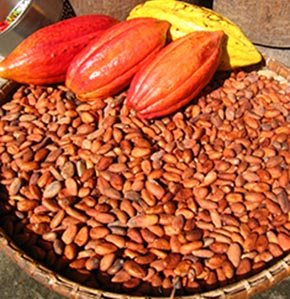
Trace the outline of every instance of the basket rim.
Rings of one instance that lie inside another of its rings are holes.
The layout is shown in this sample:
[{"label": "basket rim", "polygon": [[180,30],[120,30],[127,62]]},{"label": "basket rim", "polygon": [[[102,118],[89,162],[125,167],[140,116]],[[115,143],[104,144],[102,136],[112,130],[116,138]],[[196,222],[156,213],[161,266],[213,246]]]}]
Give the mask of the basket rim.
[{"label": "basket rim", "polygon": [[[114,292],[84,286],[65,277],[51,270],[42,264],[36,261],[15,244],[13,240],[8,236],[4,229],[0,227],[0,250],[31,277],[48,288],[66,297],[75,298],[97,298],[128,299],[138,299],[142,298],[159,299],[167,298],[164,296],[155,296],[133,295],[122,293],[112,293]],[[242,298],[250,298],[255,294],[266,290],[282,281],[290,275],[290,252],[267,268],[259,272],[241,280],[234,282],[224,286],[220,286],[215,289],[189,295],[178,295],[174,298],[193,299]],[[264,65],[263,69],[272,71],[274,75],[281,77],[290,83],[290,69],[275,59],[264,55]],[[12,81],[6,81],[0,88],[0,104],[20,85]]]},{"label": "basket rim", "polygon": [[[110,291],[106,291],[85,286],[66,278],[34,260],[20,248],[13,241],[1,227],[0,230],[0,250],[32,278],[54,291],[62,295],[67,296],[66,292],[62,289],[67,289],[70,295],[73,291],[76,296],[72,296],[72,298],[76,297],[79,292],[86,294],[86,298],[96,298],[97,295],[100,298],[125,299],[136,299],[145,298],[145,296],[140,296],[121,293],[114,293]],[[229,298],[234,298],[242,293],[246,293],[247,296],[242,298],[249,298],[255,294],[263,291],[275,285],[290,276],[290,253],[283,258],[268,268],[263,270],[260,272],[249,277],[222,287],[208,291],[202,292],[197,294],[177,296],[174,298],[199,299],[203,298],[208,299],[227,298],[227,296],[232,296]],[[146,296],[147,298],[154,299],[164,299],[164,296]]]}]

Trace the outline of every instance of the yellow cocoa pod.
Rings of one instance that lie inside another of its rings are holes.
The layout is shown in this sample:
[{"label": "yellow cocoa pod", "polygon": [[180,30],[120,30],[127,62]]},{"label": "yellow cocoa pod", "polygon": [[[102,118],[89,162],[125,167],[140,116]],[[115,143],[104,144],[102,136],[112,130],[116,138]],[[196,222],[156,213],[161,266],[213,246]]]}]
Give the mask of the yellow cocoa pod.
[{"label": "yellow cocoa pod", "polygon": [[170,0],[172,1],[156,0],[153,0],[140,4],[133,8],[129,14],[128,19],[139,17],[151,17],[159,19],[166,20],[171,23],[170,33],[173,40],[174,40],[187,34],[194,31],[222,31],[226,34],[222,47],[222,52],[221,63],[219,67],[220,70],[225,70],[252,65],[258,63],[262,60],[262,56],[256,48],[237,25],[220,14],[210,9],[187,3],[180,1]]}]

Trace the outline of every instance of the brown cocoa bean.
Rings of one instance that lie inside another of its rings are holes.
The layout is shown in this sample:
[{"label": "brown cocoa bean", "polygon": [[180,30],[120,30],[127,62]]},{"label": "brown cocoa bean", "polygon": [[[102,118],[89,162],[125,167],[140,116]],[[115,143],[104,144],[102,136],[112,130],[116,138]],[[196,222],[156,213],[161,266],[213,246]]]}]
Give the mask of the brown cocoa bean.
[{"label": "brown cocoa bean", "polygon": [[202,248],[203,244],[203,242],[201,241],[195,241],[181,245],[180,249],[180,253],[184,255],[186,255],[192,253],[193,250],[196,250]]},{"label": "brown cocoa bean", "polygon": [[98,244],[94,247],[96,254],[103,256],[108,254],[115,253],[117,251],[118,247],[111,243],[107,242],[103,242]]},{"label": "brown cocoa bean", "polygon": [[83,226],[78,232],[75,237],[74,243],[81,247],[82,246],[83,246],[88,242],[89,236],[89,230],[87,226]]},{"label": "brown cocoa bean", "polygon": [[26,212],[30,211],[34,209],[38,206],[38,202],[34,200],[22,200],[17,202],[17,209],[21,212]]},{"label": "brown cocoa bean", "polygon": [[45,191],[44,189],[43,196],[46,198],[52,198],[56,196],[61,190],[62,187],[60,182],[58,181],[53,181],[53,182],[46,186]]},{"label": "brown cocoa bean", "polygon": [[69,244],[71,244],[74,240],[78,232],[78,230],[77,226],[72,224],[73,225],[68,226],[62,235],[62,237],[61,238],[64,243],[68,245]]},{"label": "brown cocoa bean", "polygon": [[279,233],[277,237],[278,237],[278,240],[279,244],[283,250],[284,251],[288,251],[290,248],[290,236],[287,234],[282,232],[280,233]]},{"label": "brown cocoa bean", "polygon": [[236,270],[236,274],[237,276],[244,275],[250,272],[252,267],[251,264],[250,260],[247,258],[245,258],[241,260],[239,265],[237,269]]},{"label": "brown cocoa bean", "polygon": [[132,261],[126,261],[123,265],[125,271],[131,276],[136,278],[143,279],[146,275],[146,273],[144,269],[139,265],[136,262]]},{"label": "brown cocoa bean", "polygon": [[128,227],[142,227],[146,228],[146,227],[154,225],[158,223],[158,216],[153,214],[149,214],[145,215],[138,215],[130,219],[129,218],[128,224],[127,222]]},{"label": "brown cocoa bean", "polygon": [[236,269],[239,266],[241,258],[242,250],[239,244],[237,243],[231,243],[227,251],[227,255],[229,260],[233,265]]}]

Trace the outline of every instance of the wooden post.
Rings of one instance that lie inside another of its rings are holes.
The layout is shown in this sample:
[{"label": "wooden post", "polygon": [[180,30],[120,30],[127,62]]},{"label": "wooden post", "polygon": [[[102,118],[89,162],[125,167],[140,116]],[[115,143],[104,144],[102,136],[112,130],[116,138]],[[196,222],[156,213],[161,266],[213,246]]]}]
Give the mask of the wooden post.
[{"label": "wooden post", "polygon": [[290,47],[290,4],[289,0],[273,0],[269,1],[263,0],[264,1],[248,0],[214,0],[213,5],[214,10],[221,13],[240,26],[249,39],[251,39],[254,43],[267,46],[284,47]]}]

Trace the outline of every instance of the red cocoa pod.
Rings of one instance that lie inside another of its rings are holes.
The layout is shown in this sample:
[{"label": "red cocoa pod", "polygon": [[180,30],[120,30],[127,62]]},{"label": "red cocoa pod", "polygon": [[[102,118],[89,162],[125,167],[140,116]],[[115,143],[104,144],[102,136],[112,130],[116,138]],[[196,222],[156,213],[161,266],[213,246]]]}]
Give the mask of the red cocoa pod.
[{"label": "red cocoa pod", "polygon": [[13,80],[25,84],[47,84],[64,82],[68,66],[72,60],[91,40],[99,37],[107,29],[119,21],[109,16],[97,15],[87,15],[70,18],[45,27],[36,31],[19,44],[5,59],[0,62],[0,77]]},{"label": "red cocoa pod", "polygon": [[80,100],[84,100],[100,98],[104,98],[115,94],[128,86],[132,78],[142,65],[152,58],[166,43],[167,33],[170,26],[169,22],[157,20],[152,18],[138,18],[130,20],[124,21],[111,27],[99,38],[91,42],[89,46],[79,53],[72,62],[68,70],[66,80],[66,86],[72,90],[77,95]]},{"label": "red cocoa pod", "polygon": [[198,94],[212,78],[219,64],[219,60],[221,49],[221,45],[224,35],[222,31],[216,32],[194,32],[187,35],[172,42],[163,49],[135,75],[131,83],[126,101],[127,106],[133,108],[137,113],[140,118],[147,119],[167,115],[176,111],[185,105]]}]

